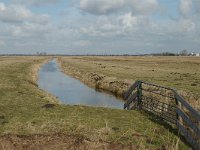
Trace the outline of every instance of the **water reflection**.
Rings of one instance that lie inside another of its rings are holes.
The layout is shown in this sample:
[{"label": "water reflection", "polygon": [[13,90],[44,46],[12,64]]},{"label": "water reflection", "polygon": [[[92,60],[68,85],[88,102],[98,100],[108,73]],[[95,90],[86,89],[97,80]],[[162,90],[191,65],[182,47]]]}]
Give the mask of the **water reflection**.
[{"label": "water reflection", "polygon": [[83,105],[98,106],[118,108],[123,108],[123,102],[112,95],[105,93],[99,92],[91,88],[90,88],[81,82],[73,78],[66,75],[60,71],[58,66],[56,60],[53,60],[48,63],[42,66],[42,67],[39,72],[39,77],[38,84],[40,88],[51,93],[59,98],[62,103],[76,105],[80,104]]}]

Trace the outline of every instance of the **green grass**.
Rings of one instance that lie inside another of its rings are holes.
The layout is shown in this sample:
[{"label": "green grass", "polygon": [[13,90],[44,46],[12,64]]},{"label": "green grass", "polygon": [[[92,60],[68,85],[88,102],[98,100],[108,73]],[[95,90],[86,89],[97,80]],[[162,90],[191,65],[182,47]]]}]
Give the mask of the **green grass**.
[{"label": "green grass", "polygon": [[112,57],[61,57],[62,62],[64,68],[72,67],[78,70],[80,75],[85,76],[83,75],[90,72],[94,72],[98,74],[104,74],[107,78],[111,77],[116,79],[116,81],[122,80],[126,80],[132,82],[137,81],[135,80],[140,80],[177,89],[195,108],[200,109],[200,57],[135,57],[131,56],[129,57],[116,56]]},{"label": "green grass", "polygon": [[[68,135],[84,136],[92,141],[101,141],[126,144],[136,146],[142,149],[145,148],[149,148],[156,149],[164,146],[169,149],[174,148],[178,138],[173,131],[171,132],[170,128],[165,125],[160,125],[161,121],[156,120],[153,116],[142,113],[144,112],[134,111],[127,111],[115,109],[101,108],[82,106],[59,105],[53,97],[39,89],[33,82],[33,78],[31,70],[35,64],[41,64],[46,58],[31,58],[33,57],[25,58],[3,58],[2,56],[0,63],[0,135],[15,134],[19,135],[46,134],[62,133]],[[42,108],[43,105],[50,102],[55,102],[55,107],[51,109]],[[179,149],[189,149],[189,147],[181,141],[179,141]]]},{"label": "green grass", "polygon": [[63,59],[68,65],[73,66],[79,69],[83,72],[89,72],[87,71],[101,73],[107,76],[117,77],[119,79],[127,79],[138,80],[138,79],[156,83],[159,84],[176,88],[199,94],[200,88],[200,58],[198,57],[70,57],[63,57]]}]

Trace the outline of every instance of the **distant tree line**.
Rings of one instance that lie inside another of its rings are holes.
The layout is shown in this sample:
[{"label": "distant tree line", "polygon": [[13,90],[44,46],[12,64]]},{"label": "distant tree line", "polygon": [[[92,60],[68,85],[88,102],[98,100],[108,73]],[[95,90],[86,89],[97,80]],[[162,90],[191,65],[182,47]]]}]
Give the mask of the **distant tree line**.
[{"label": "distant tree line", "polygon": [[48,54],[45,52],[37,52],[36,55],[41,56],[46,56]]},{"label": "distant tree line", "polygon": [[35,54],[0,54],[0,56],[199,56],[199,54],[192,53],[188,53],[188,51],[186,50],[182,50],[178,53],[168,52],[157,53],[147,54],[140,54],[136,55],[132,54],[48,54],[45,52],[38,52]]},{"label": "distant tree line", "polygon": [[198,54],[193,53],[189,53],[188,51],[184,49],[185,50],[181,50],[179,53],[165,52],[161,53],[157,53],[151,54],[154,56],[196,56],[200,55],[197,53]]},{"label": "distant tree line", "polygon": [[169,52],[162,52],[164,53],[159,53],[151,54],[154,56],[178,56],[180,54]]}]

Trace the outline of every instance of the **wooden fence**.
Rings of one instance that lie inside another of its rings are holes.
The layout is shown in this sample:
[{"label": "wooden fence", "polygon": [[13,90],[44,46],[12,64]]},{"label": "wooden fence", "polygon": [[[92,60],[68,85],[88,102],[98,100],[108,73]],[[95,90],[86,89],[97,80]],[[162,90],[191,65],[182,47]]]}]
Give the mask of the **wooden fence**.
[{"label": "wooden fence", "polygon": [[130,110],[133,109],[143,109],[152,113],[158,116],[167,122],[167,123],[176,125],[176,126],[179,131],[191,145],[195,150],[199,150],[200,148],[200,113],[197,111],[187,102],[185,100],[181,95],[179,95],[177,91],[173,89],[141,81],[136,81],[129,89],[125,94],[124,97],[126,99],[126,103],[124,105],[124,109]]}]

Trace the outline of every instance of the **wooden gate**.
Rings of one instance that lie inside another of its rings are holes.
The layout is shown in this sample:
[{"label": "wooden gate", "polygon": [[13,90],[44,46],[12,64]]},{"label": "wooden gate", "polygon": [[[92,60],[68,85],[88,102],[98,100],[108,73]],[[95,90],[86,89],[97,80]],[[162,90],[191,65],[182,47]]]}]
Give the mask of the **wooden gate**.
[{"label": "wooden gate", "polygon": [[180,131],[180,132],[191,145],[194,149],[199,150],[200,148],[200,113],[197,111],[185,101],[183,97],[181,96],[173,89],[157,85],[141,81],[138,81],[133,84],[125,94],[124,97],[127,101],[124,105],[124,109],[130,110],[133,109],[142,109],[150,112],[161,118],[167,122],[167,123],[176,125],[178,130]]}]

